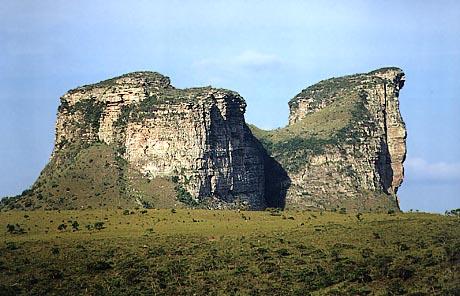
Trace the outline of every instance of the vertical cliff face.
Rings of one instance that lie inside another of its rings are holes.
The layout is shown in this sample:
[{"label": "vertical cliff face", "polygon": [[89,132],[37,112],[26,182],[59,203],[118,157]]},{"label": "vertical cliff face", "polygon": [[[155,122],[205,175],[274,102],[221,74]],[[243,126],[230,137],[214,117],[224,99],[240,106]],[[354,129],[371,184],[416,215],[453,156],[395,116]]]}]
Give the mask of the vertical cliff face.
[{"label": "vertical cliff face", "polygon": [[254,133],[264,144],[274,158],[287,170],[290,183],[286,199],[286,206],[294,208],[332,208],[343,207],[355,210],[381,210],[398,208],[396,193],[403,179],[403,163],[406,152],[406,129],[399,110],[399,92],[404,84],[404,73],[398,68],[385,68],[376,71],[326,80],[305,89],[289,102],[290,112],[288,127],[272,131],[264,131],[253,128]]},{"label": "vertical cliff face", "polygon": [[[196,89],[174,94],[175,98],[183,95],[185,100],[163,103],[155,102],[144,111],[129,107],[125,109],[126,122],[120,124],[120,146],[125,148],[124,157],[143,174],[148,177],[169,176],[177,176],[179,181],[197,201],[204,198],[218,206],[228,203],[240,202],[254,208],[263,208],[265,204],[263,195],[264,185],[264,173],[262,159],[251,139],[252,135],[245,125],[244,118],[245,104],[242,98],[235,93],[221,90],[207,89]],[[188,99],[191,94],[192,100]]]},{"label": "vertical cliff face", "polygon": [[[56,142],[51,161],[45,172],[46,180],[51,179],[49,173],[66,167],[67,172],[73,170],[74,159],[90,147],[98,145],[110,150],[120,177],[114,186],[120,199],[142,203],[150,197],[133,183],[133,172],[137,172],[141,179],[150,180],[165,179],[175,183],[176,194],[180,201],[193,205],[201,204],[216,208],[227,207],[241,207],[255,209],[265,208],[264,189],[264,160],[253,137],[244,120],[245,102],[237,93],[227,90],[210,88],[176,89],[170,85],[169,79],[157,73],[147,72],[136,72],[88,86],[84,86],[70,91],[61,98],[56,127]],[[34,186],[31,195],[41,192],[48,181],[39,181]],[[54,192],[46,200],[50,203],[55,195],[73,196],[71,187],[62,194]],[[73,202],[66,199],[63,204],[72,208]],[[87,183],[98,183],[95,179]],[[100,167],[101,172],[107,167]]]}]

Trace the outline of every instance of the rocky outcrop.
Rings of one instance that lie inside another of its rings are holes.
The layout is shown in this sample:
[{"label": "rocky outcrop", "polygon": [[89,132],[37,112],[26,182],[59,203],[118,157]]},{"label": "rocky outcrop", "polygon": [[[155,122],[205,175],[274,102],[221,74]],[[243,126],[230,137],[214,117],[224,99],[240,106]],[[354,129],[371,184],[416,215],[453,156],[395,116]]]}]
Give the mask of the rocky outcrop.
[{"label": "rocky outcrop", "polygon": [[246,105],[242,97],[233,91],[208,87],[184,89],[173,88],[168,77],[152,72],[136,72],[72,90],[62,96],[56,126],[56,141],[50,162],[32,187],[12,202],[8,201],[8,207],[32,209],[41,207],[57,209],[68,208],[124,206],[195,206],[213,208],[237,208],[260,209],[267,207],[333,209],[342,208],[359,211],[398,209],[397,191],[403,180],[406,131],[399,109],[399,92],[404,84],[404,74],[399,68],[384,68],[372,72],[325,80],[305,89],[290,101],[289,125],[270,132],[247,126],[244,119]]},{"label": "rocky outcrop", "polygon": [[286,128],[273,131],[254,131],[274,156],[288,172],[290,183],[287,196],[286,205],[293,208],[346,208],[356,210],[399,209],[396,194],[403,179],[403,163],[406,152],[406,129],[399,110],[399,92],[404,84],[404,73],[398,68],[384,68],[365,74],[361,74],[326,80],[307,88],[289,102],[290,109],[289,124]]},{"label": "rocky outcrop", "polygon": [[[101,143],[114,147],[119,158],[128,164],[130,169],[138,171],[145,179],[168,178],[178,184],[179,193],[193,204],[205,204],[214,208],[225,208],[240,207],[254,209],[263,209],[266,205],[264,195],[264,156],[260,154],[258,143],[246,125],[244,119],[246,104],[241,96],[234,92],[210,87],[186,89],[177,89],[171,86],[168,78],[154,72],[136,72],[88,86],[84,86],[70,91],[61,97],[56,128],[56,141],[51,163],[57,168],[70,157],[64,152],[74,148],[77,142],[80,147],[90,146],[94,143]],[[40,191],[40,186],[34,186],[34,191]],[[142,201],[143,197],[138,195],[138,200]]]},{"label": "rocky outcrop", "polygon": [[[76,89],[63,96],[62,103],[68,108],[61,108],[58,116],[57,137],[57,147],[63,142],[70,142],[77,137],[92,141],[102,141],[109,144],[114,143],[119,147],[121,156],[132,166],[140,171],[146,178],[165,177],[176,177],[196,201],[208,198],[214,203],[230,204],[241,203],[255,209],[264,208],[264,178],[263,161],[251,138],[251,134],[245,125],[244,116],[246,105],[244,101],[237,93],[222,89],[200,88],[181,90],[172,87],[167,78],[155,73],[144,72],[131,74],[98,85]],[[75,128],[87,112],[79,115],[68,111],[77,104],[90,99],[91,108],[100,108],[100,116],[93,126]],[[67,130],[63,125],[70,122],[71,129]]]}]

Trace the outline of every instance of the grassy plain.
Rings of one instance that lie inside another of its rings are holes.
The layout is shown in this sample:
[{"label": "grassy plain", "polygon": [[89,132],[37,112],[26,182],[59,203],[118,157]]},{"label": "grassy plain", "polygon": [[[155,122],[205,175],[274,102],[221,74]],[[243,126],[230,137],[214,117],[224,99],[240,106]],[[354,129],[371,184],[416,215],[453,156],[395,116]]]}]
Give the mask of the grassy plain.
[{"label": "grassy plain", "polygon": [[259,212],[215,211],[179,209],[175,210],[105,210],[0,212],[0,295],[401,295],[460,295],[460,218],[418,213],[376,214],[344,214],[328,212],[265,211]]}]

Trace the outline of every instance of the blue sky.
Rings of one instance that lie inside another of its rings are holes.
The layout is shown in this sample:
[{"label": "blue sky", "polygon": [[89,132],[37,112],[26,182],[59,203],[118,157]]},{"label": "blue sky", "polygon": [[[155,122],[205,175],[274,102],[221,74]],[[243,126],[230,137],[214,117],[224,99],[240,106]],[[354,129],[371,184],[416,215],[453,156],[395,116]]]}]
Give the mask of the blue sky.
[{"label": "blue sky", "polygon": [[372,70],[386,66],[398,66],[406,72],[406,84],[400,95],[401,111],[408,128],[408,154],[406,164],[406,178],[399,192],[402,210],[416,209],[433,212],[460,207],[460,1],[207,1],[14,1],[0,0],[0,196],[17,194],[31,185],[49,159],[54,139],[54,125],[59,97],[72,88],[136,70],[154,70],[171,77],[173,84],[178,87],[213,85],[238,91],[248,102],[246,120],[263,128],[281,127],[287,123],[288,111],[287,102],[302,89],[322,79]]}]

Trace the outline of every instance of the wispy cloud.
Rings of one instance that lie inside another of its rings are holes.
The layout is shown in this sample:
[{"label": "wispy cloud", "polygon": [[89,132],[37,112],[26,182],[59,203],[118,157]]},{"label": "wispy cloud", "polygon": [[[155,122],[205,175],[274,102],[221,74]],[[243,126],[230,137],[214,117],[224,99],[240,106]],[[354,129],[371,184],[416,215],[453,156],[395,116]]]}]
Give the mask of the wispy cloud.
[{"label": "wispy cloud", "polygon": [[232,71],[250,70],[251,71],[264,71],[277,68],[281,66],[282,61],[277,55],[253,50],[246,50],[237,55],[228,57],[214,58],[210,58],[201,60],[194,63],[194,66],[201,69],[209,69],[222,70],[227,72]]},{"label": "wispy cloud", "polygon": [[245,51],[239,55],[234,58],[233,63],[242,67],[245,67],[256,70],[263,70],[267,68],[279,67],[282,63],[280,58],[274,54],[270,54],[254,51]]},{"label": "wispy cloud", "polygon": [[229,56],[222,56],[202,59],[194,62],[193,65],[193,69],[197,76],[213,85],[227,86],[238,81],[250,79],[254,79],[256,77],[266,77],[283,70],[285,63],[280,57],[275,54],[271,53],[254,50],[245,50],[235,55]]},{"label": "wispy cloud", "polygon": [[448,162],[429,162],[422,158],[416,158],[408,158],[405,163],[406,172],[406,176],[410,179],[416,180],[437,181],[460,181],[460,163],[456,162],[446,163]]}]

